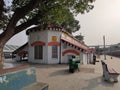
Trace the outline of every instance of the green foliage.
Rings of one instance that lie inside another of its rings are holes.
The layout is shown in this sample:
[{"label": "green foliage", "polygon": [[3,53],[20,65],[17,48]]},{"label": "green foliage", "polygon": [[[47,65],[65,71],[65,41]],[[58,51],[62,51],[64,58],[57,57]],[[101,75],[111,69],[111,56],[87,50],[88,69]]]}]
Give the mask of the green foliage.
[{"label": "green foliage", "polygon": [[[35,21],[36,22],[32,24],[34,25],[35,24],[37,25],[38,24],[42,26],[45,24],[52,23],[63,27],[67,29],[66,30],[71,33],[76,31],[80,29],[79,21],[75,20],[74,15],[76,15],[80,13],[82,14],[86,12],[89,12],[93,7],[92,2],[93,4],[94,0],[41,0],[41,1],[38,7],[35,8],[30,12],[23,18],[19,19],[21,20],[17,22],[21,24],[36,17]],[[14,12],[8,16],[7,16],[3,19],[7,22],[2,23],[2,25],[0,25],[0,28],[6,27],[9,22],[10,18],[11,18],[10,15],[12,16],[13,15],[15,10],[22,7],[26,6],[30,1],[33,1],[31,0],[13,0],[12,4],[9,9],[11,9],[6,12],[7,13],[11,13],[8,11]]]},{"label": "green foliage", "polygon": [[17,8],[20,8],[28,4],[31,0],[13,0],[13,5],[11,6],[15,9],[14,10]]},{"label": "green foliage", "polygon": [[84,40],[84,36],[82,34],[81,36],[81,32],[80,34],[75,36],[75,39],[76,37],[79,41],[83,41]]},{"label": "green foliage", "polygon": [[3,29],[5,27],[8,20],[6,19],[8,19],[6,15],[5,16],[6,8],[4,8],[5,4],[2,0],[0,2],[0,29]]}]

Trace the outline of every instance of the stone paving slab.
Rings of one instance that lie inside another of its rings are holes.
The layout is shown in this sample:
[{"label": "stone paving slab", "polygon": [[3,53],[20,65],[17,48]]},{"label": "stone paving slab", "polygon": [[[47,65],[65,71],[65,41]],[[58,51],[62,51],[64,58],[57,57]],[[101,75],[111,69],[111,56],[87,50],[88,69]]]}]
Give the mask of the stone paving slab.
[{"label": "stone paving slab", "polygon": [[38,82],[40,83],[35,83],[26,87],[25,87],[22,89],[20,90],[48,90],[48,85],[44,83]]},{"label": "stone paving slab", "polygon": [[[105,82],[102,77],[102,71],[101,60],[103,60],[112,67],[119,72],[120,72],[120,58],[112,57],[112,60],[110,56],[107,56],[107,60],[104,60],[104,58],[102,55],[97,61],[95,65],[87,64],[89,65],[81,65],[81,68],[85,70],[82,71],[82,69],[79,73],[78,71],[74,73],[73,74],[68,72],[69,66],[67,65],[42,65],[36,64],[38,65],[34,64],[33,65],[29,64],[32,66],[35,66],[37,69],[37,81],[39,82],[48,83],[49,87],[49,90],[119,90],[120,88],[120,78],[118,82],[119,83],[113,83]],[[90,69],[94,70],[94,72],[89,72]],[[13,63],[16,64],[18,63]],[[22,64],[24,64],[23,62]]]},{"label": "stone paving slab", "polygon": [[[69,69],[68,65],[58,65],[52,66],[48,65],[47,67],[47,65],[41,66],[37,66],[37,80],[41,82],[48,83],[49,85],[49,90],[119,90],[120,88],[120,81],[117,83],[113,83],[105,82],[102,77],[102,69],[101,62],[99,61],[103,60],[102,56],[101,58],[97,59],[99,62],[96,62],[96,65],[81,65],[81,68],[94,68],[94,73],[84,72],[83,71],[79,72],[78,71],[72,74],[68,72],[68,67]],[[120,61],[119,59],[114,57],[112,61],[108,55],[108,60],[105,61],[108,63],[116,69],[120,70]]]}]

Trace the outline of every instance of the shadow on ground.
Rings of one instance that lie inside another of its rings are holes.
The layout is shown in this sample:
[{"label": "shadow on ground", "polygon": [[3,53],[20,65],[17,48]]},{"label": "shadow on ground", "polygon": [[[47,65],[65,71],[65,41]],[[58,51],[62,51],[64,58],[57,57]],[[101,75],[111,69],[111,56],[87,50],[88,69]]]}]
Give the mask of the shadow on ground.
[{"label": "shadow on ground", "polygon": [[42,69],[46,68],[44,69],[49,68],[66,68],[67,67],[68,69],[68,65],[66,64],[53,64],[55,65],[51,64],[38,64],[34,63],[36,64],[32,63],[29,63],[29,65],[35,67],[40,68],[44,68]]},{"label": "shadow on ground", "polygon": [[[89,80],[87,80],[88,84],[88,86],[82,88],[82,90],[95,90],[93,89],[97,90],[101,90],[100,89],[103,90],[99,87],[101,87],[101,86],[106,88],[106,89],[109,88],[113,88],[113,87],[115,83],[110,82],[112,83],[105,81],[104,81],[102,76],[100,76]],[[98,89],[96,89],[97,87]],[[104,90],[105,90],[105,89],[104,89]]]},{"label": "shadow on ground", "polygon": [[94,73],[95,71],[95,69],[93,68],[89,68],[81,67],[80,70],[80,72],[87,73]]},{"label": "shadow on ground", "polygon": [[71,74],[68,69],[64,69],[62,70],[58,70],[54,72],[50,73],[50,75],[48,76],[52,77],[62,75],[70,75]]}]

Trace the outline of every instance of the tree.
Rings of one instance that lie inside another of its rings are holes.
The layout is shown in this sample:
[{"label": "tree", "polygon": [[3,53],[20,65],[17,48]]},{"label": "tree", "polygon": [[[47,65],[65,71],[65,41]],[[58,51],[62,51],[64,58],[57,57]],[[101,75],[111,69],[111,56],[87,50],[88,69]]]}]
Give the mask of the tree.
[{"label": "tree", "polygon": [[79,41],[83,41],[84,40],[84,36],[82,35],[81,34],[81,33],[75,36],[75,39],[76,37]]},{"label": "tree", "polygon": [[79,41],[80,42],[84,44],[84,37],[85,36],[81,35],[81,33],[75,36],[75,39],[76,37]]},{"label": "tree", "polygon": [[[7,41],[16,34],[22,31],[27,29],[29,27],[33,25],[38,25],[42,27],[47,24],[50,23],[54,23],[58,25],[62,26],[65,28],[69,28],[67,29],[71,31],[69,32],[73,32],[71,30],[75,31],[80,28],[79,23],[75,18],[73,17],[79,13],[85,14],[83,13],[88,12],[93,8],[93,7],[92,3],[96,0],[11,0],[11,2],[8,0],[0,0],[0,28],[2,31],[2,33],[0,35],[0,64],[1,64],[3,60],[2,55],[3,57],[3,48]],[[6,2],[9,3],[6,1],[9,1],[10,5],[7,5]]]}]

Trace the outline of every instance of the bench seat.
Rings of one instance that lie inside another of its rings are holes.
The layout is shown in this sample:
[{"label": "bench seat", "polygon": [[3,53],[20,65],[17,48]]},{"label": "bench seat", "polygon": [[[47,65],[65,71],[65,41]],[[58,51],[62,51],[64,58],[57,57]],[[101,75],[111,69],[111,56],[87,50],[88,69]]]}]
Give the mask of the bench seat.
[{"label": "bench seat", "polygon": [[118,75],[120,74],[114,69],[109,67],[108,70],[109,74]]},{"label": "bench seat", "polygon": [[120,73],[119,73],[114,69],[109,66],[103,61],[101,61],[103,70],[103,74],[104,80],[109,81],[119,82],[118,81],[118,77],[120,74]]}]

